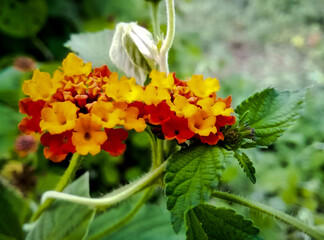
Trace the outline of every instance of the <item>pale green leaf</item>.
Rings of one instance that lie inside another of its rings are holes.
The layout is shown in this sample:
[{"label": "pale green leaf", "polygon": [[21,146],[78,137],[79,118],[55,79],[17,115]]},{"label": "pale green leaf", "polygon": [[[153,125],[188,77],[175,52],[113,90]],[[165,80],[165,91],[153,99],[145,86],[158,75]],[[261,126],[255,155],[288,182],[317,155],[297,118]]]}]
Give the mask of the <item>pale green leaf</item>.
[{"label": "pale green leaf", "polygon": [[166,183],[167,207],[171,212],[171,219],[175,232],[179,231],[183,222],[185,213],[188,209],[201,203],[209,200],[212,190],[216,188],[225,165],[233,156],[233,152],[227,150],[216,146],[204,145],[196,145],[174,153],[169,159],[166,169],[165,181]]},{"label": "pale green leaf", "polygon": [[133,77],[136,79],[137,83],[143,85],[145,81],[147,76],[155,65],[155,61],[157,60],[158,52],[151,33],[145,29],[139,26],[135,23],[119,23],[116,28],[116,30],[110,50],[110,57],[113,63],[120,69],[129,77]]},{"label": "pale green leaf", "polygon": [[247,176],[251,181],[252,183],[256,183],[256,181],[255,172],[256,172],[252,162],[249,158],[244,152],[240,153],[239,152],[235,152],[234,156],[238,161],[240,165],[243,169]]},{"label": "pale green leaf", "polygon": [[[168,212],[165,208],[165,202],[162,198],[159,203],[151,204],[149,203],[142,207],[132,220],[121,228],[102,238],[102,240],[159,240],[163,239],[172,240],[180,240],[184,239],[184,232],[178,235],[174,233],[171,226]],[[131,210],[134,204],[134,198],[129,201],[124,202],[117,207],[102,214],[95,218],[90,227],[88,239],[90,239],[97,233],[108,227],[113,226],[117,222]]]},{"label": "pale green leaf", "polygon": [[111,69],[113,68],[113,64],[110,59],[109,54],[109,49],[111,45],[113,37],[115,31],[107,29],[97,32],[88,33],[72,34],[69,41],[65,43],[65,47],[67,47],[77,54],[81,58],[86,62],[91,62],[93,67],[100,67],[103,65],[107,65]]},{"label": "pale green leaf", "polygon": [[256,138],[256,145],[267,146],[273,143],[298,117],[298,112],[301,108],[304,98],[304,91],[287,92],[289,91],[279,92],[272,88],[269,88],[255,94],[240,104],[234,111],[241,117],[248,111],[248,112],[244,119],[248,126],[254,129]]},{"label": "pale green leaf", "polygon": [[243,216],[236,214],[234,210],[223,208],[217,208],[211,205],[201,204],[188,211],[186,215],[186,222],[187,230],[186,232],[187,240],[253,240],[257,240],[261,239],[256,235],[260,232],[255,226],[254,228],[252,221],[245,220]]},{"label": "pale green leaf", "polygon": [[[27,236],[27,240],[79,240],[84,239],[87,234],[89,225],[94,217],[95,209],[87,206],[71,203],[65,201],[55,200],[49,209],[45,211],[37,222],[35,226],[32,230]],[[64,191],[64,192],[79,196],[90,197],[89,192],[89,174],[85,172],[85,174],[68,186]]]}]

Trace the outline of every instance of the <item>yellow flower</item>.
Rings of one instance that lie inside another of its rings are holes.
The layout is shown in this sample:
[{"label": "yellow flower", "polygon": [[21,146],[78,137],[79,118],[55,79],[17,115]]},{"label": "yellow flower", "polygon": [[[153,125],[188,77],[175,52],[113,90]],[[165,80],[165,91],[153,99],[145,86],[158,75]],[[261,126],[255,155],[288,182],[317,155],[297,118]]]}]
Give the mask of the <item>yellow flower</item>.
[{"label": "yellow flower", "polygon": [[204,98],[206,99],[202,99],[197,102],[197,105],[201,106],[203,110],[207,112],[208,114],[216,116],[221,115],[226,116],[230,116],[230,114],[234,112],[232,108],[226,108],[226,103],[225,103],[221,101],[216,101],[215,103],[214,99],[210,98]]},{"label": "yellow flower", "polygon": [[74,53],[69,53],[67,57],[63,60],[62,65],[62,69],[65,75],[70,76],[79,75],[83,75],[83,74],[87,76],[89,75],[92,69],[92,65],[93,64],[89,63],[84,64],[83,60],[75,55]]},{"label": "yellow flower", "polygon": [[111,98],[112,98],[116,101],[120,101],[130,103],[136,101],[140,101],[143,95],[143,90],[141,86],[137,85],[136,84],[136,80],[133,78],[128,79],[128,78],[124,76],[119,80],[118,79],[118,74],[114,72],[110,75],[108,83],[105,86],[106,95]]},{"label": "yellow flower", "polygon": [[172,73],[168,74],[167,78],[166,75],[166,73],[162,72],[158,72],[157,70],[153,69],[150,74],[149,76],[151,79],[151,84],[154,86],[161,88],[165,88],[170,89],[172,88],[174,84],[174,80],[173,75]]},{"label": "yellow flower", "polygon": [[63,132],[69,130],[73,129],[75,125],[75,121],[77,117],[77,113],[78,109],[72,102],[68,101],[64,102],[54,102],[51,107],[46,107],[42,109],[41,113],[41,117],[40,126],[42,131],[48,130],[51,134],[58,134]]},{"label": "yellow flower", "polygon": [[126,109],[126,113],[124,127],[128,130],[135,129],[135,131],[140,132],[144,131],[147,125],[146,124],[144,119],[142,118],[138,118],[139,112],[138,108],[134,107],[130,107]]},{"label": "yellow flower", "polygon": [[33,101],[42,100],[48,101],[54,93],[55,93],[59,86],[57,82],[56,81],[52,81],[51,77],[49,73],[41,72],[38,69],[34,71],[32,79],[28,80],[25,81],[22,86],[22,89],[25,94],[30,96],[30,97]]},{"label": "yellow flower", "polygon": [[219,90],[220,88],[218,80],[215,78],[208,78],[204,80],[202,75],[193,75],[191,79],[188,81],[188,85],[193,93],[197,96],[202,98],[206,98],[207,97],[211,94]]},{"label": "yellow flower", "polygon": [[201,109],[197,111],[197,113],[190,117],[189,117],[188,121],[188,125],[189,129],[195,133],[200,135],[201,136],[209,136],[210,133],[216,133],[217,131],[216,126],[215,128],[216,118],[217,117],[209,115],[208,113]]},{"label": "yellow flower", "polygon": [[101,149],[101,145],[107,140],[107,136],[105,132],[101,130],[101,125],[96,122],[92,120],[92,116],[89,114],[80,114],[79,118],[76,120],[76,124],[72,136],[72,142],[75,147],[77,152],[82,155],[87,155],[89,152],[91,155],[95,155],[99,153]]},{"label": "yellow flower", "polygon": [[151,104],[157,105],[164,100],[170,100],[171,98],[170,94],[168,90],[164,88],[158,88],[154,86],[151,84],[150,84],[146,86],[146,87],[143,94],[143,102],[148,105],[153,105]]},{"label": "yellow flower", "polygon": [[112,102],[109,102],[99,101],[95,103],[94,103],[91,110],[93,120],[100,124],[105,128],[112,128],[116,126],[116,125],[120,125],[124,124],[125,113],[124,109],[128,106],[127,105],[123,108],[116,108]]},{"label": "yellow flower", "polygon": [[189,101],[183,96],[180,95],[176,96],[173,102],[173,104],[171,101],[167,101],[168,105],[169,105],[171,110],[175,112],[178,117],[183,117],[183,116],[187,118],[193,115],[197,112],[198,108],[198,107],[194,105],[189,103]]}]

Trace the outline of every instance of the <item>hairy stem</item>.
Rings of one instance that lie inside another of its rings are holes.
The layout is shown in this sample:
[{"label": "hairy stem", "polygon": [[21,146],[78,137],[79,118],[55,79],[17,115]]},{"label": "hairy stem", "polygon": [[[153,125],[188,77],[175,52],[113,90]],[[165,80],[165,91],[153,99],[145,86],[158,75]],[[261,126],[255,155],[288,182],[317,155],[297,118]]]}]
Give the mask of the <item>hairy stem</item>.
[{"label": "hairy stem", "polygon": [[266,214],[279,220],[289,225],[290,225],[303,232],[315,239],[319,240],[324,239],[324,232],[321,232],[297,219],[285,213],[258,202],[241,197],[233,194],[227,193],[220,191],[215,191],[213,194],[214,197],[218,198],[239,204],[250,208],[262,213]]},{"label": "hairy stem", "polygon": [[140,199],[135,205],[131,211],[126,214],[122,219],[113,225],[106,229],[102,232],[95,235],[89,238],[88,240],[97,240],[101,239],[106,236],[115,231],[119,229],[129,222],[136,214],[146,202],[148,199],[151,193],[153,188],[150,188],[146,190]]},{"label": "hairy stem", "polygon": [[175,33],[175,17],[174,0],[166,0],[167,18],[167,33],[160,50],[160,71],[164,72],[168,74],[169,73],[168,64],[168,52],[172,45]]},{"label": "hairy stem", "polygon": [[130,197],[136,193],[152,185],[160,178],[164,171],[167,161],[166,161],[154,170],[148,173],[138,180],[112,192],[105,197],[101,198],[89,198],[72,195],[60,192],[52,191],[45,192],[42,197],[42,203],[50,199],[58,199],[80,204],[97,207],[101,206],[107,208],[112,206]]},{"label": "hairy stem", "polygon": [[[74,176],[82,161],[82,158],[80,158],[79,154],[75,153],[72,157],[72,158],[68,167],[58,183],[57,184],[55,188],[55,191],[59,192],[63,191],[66,186],[73,180]],[[44,211],[51,205],[54,200],[55,199],[47,199],[46,201],[42,201],[42,203],[39,207],[38,209],[33,215],[31,219],[32,222],[37,220]]]}]

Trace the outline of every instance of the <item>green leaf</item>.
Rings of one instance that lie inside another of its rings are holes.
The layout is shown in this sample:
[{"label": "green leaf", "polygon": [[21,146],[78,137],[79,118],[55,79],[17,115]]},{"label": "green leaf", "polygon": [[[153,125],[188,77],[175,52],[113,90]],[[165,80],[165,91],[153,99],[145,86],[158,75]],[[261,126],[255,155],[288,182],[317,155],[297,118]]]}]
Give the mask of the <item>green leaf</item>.
[{"label": "green leaf", "polygon": [[298,112],[301,108],[304,98],[304,91],[287,92],[289,91],[279,92],[272,88],[269,88],[255,94],[240,104],[235,110],[240,118],[248,111],[247,116],[245,116],[246,125],[254,129],[256,138],[257,145],[263,146],[267,146],[273,143],[298,117]]},{"label": "green leaf", "polygon": [[171,220],[175,232],[179,232],[184,219],[185,212],[190,208],[210,199],[211,191],[217,187],[221,175],[226,163],[233,157],[233,152],[227,150],[216,146],[202,145],[195,145],[179,151],[173,154],[169,159],[166,169],[165,181],[166,183],[167,207],[171,212]]},{"label": "green leaf", "polygon": [[[79,240],[84,239],[87,234],[89,225],[94,217],[95,212],[94,208],[82,205],[67,202],[58,200],[55,200],[49,209],[44,212],[37,222],[35,227],[32,230],[27,236],[27,240]],[[79,178],[67,187],[64,192],[80,196],[90,197],[89,192],[89,173],[85,173],[84,175]]]},{"label": "green leaf", "polygon": [[100,67],[103,65],[107,65],[110,69],[114,66],[110,59],[109,55],[109,51],[113,36],[115,31],[106,29],[105,30],[97,32],[90,33],[72,34],[69,41],[65,43],[65,47],[70,49],[86,62],[91,62],[94,67]]},{"label": "green leaf", "polygon": [[150,73],[151,69],[155,67],[155,63],[158,59],[158,51],[154,41],[151,33],[144,28],[139,26],[135,23],[119,23],[116,28],[116,30],[110,50],[110,57],[114,64],[120,69],[129,77],[134,77],[138,84],[144,85],[147,75]]},{"label": "green leaf", "polygon": [[[165,207],[165,201],[162,199],[157,203],[153,204],[149,203],[142,207],[132,220],[121,228],[101,239],[105,240],[162,240],[160,239],[177,240],[184,239],[184,233],[180,233],[179,235],[175,234],[170,224],[169,214]],[[123,202],[116,208],[114,208],[100,215],[97,216],[91,224],[88,238],[90,239],[97,233],[108,227],[113,225],[131,210],[132,206],[134,203],[134,199],[130,199],[130,201]]]},{"label": "green leaf", "polygon": [[246,174],[246,176],[250,179],[252,183],[256,183],[256,181],[255,172],[256,172],[252,162],[246,154],[242,152],[243,153],[240,153],[236,151],[234,155],[234,157],[238,160],[240,165],[243,169]]},{"label": "green leaf", "polygon": [[0,29],[5,33],[14,37],[25,38],[23,37],[35,36],[44,25],[47,17],[47,5],[45,0],[26,0],[22,1],[12,0],[0,0]]},{"label": "green leaf", "polygon": [[25,219],[29,212],[30,211],[28,202],[24,200],[22,196],[14,189],[12,187],[1,181],[0,182],[0,204],[1,208],[0,213],[0,239],[17,239],[15,240],[23,239],[22,224],[26,219]]},{"label": "green leaf", "polygon": [[202,204],[192,209],[189,210],[186,215],[186,222],[187,230],[186,232],[187,240],[231,240],[255,240],[260,239],[257,235],[260,231],[252,225],[252,221],[245,220],[243,216],[236,214],[234,210],[223,208],[217,208],[210,205]]}]

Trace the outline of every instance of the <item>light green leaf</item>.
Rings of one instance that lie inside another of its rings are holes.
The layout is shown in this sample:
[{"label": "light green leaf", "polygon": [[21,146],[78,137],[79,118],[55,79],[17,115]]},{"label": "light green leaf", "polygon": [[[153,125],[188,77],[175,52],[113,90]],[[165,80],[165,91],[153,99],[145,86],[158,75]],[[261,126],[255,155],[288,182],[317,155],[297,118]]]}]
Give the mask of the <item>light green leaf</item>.
[{"label": "light green leaf", "polygon": [[261,240],[257,235],[260,231],[252,225],[252,221],[245,220],[243,216],[236,214],[234,210],[223,208],[217,208],[210,205],[202,204],[192,209],[189,210],[186,215],[186,222],[187,230],[186,232],[187,240],[231,240]]},{"label": "light green leaf", "polygon": [[19,95],[21,88],[20,82],[24,74],[16,70],[12,67],[8,67],[0,71],[0,87],[1,85],[0,92],[0,102],[5,103],[5,104],[10,106],[16,108],[18,107]]},{"label": "light green leaf", "polygon": [[171,219],[175,232],[179,232],[184,219],[185,212],[190,208],[210,199],[211,191],[217,187],[221,175],[226,163],[233,157],[233,152],[227,150],[216,146],[203,145],[189,146],[187,149],[181,150],[171,155],[166,170],[165,180],[166,184],[167,207],[171,212]]},{"label": "light green leaf", "polygon": [[109,49],[111,45],[114,33],[114,31],[106,29],[105,30],[97,32],[76,34],[72,34],[69,41],[66,42],[64,46],[70,49],[86,62],[91,62],[93,67],[100,67],[103,65],[107,65],[112,70],[113,65],[110,59],[109,54]]},{"label": "light green leaf", "polygon": [[240,104],[234,111],[241,117],[248,111],[247,116],[245,116],[246,123],[249,127],[254,128],[257,145],[263,146],[267,146],[273,143],[298,117],[298,112],[301,108],[304,98],[304,91],[287,92],[289,91],[281,92],[277,92],[274,88],[269,88],[255,94]]},{"label": "light green leaf", "polygon": [[240,165],[243,169],[247,176],[251,181],[252,183],[256,183],[256,181],[255,172],[256,172],[252,162],[249,158],[244,152],[240,153],[236,151],[234,155],[234,156],[238,161]]},{"label": "light green leaf", "polygon": [[15,240],[23,239],[22,224],[26,219],[25,219],[29,212],[30,211],[28,202],[24,200],[20,193],[16,192],[16,190],[2,181],[0,181],[0,204],[1,208],[0,213],[0,239],[17,239]]},{"label": "light green leaf", "polygon": [[129,77],[133,77],[136,79],[137,83],[143,85],[151,69],[155,67],[155,61],[157,61],[158,52],[157,47],[150,32],[134,23],[119,23],[116,28],[116,30],[110,50],[110,57],[113,63],[120,69]]},{"label": "light green leaf", "polygon": [[[183,233],[178,234],[180,235],[175,234],[170,224],[169,214],[165,207],[165,202],[161,199],[159,203],[151,204],[149,203],[142,207],[132,220],[121,228],[101,239],[104,240],[160,240],[164,239],[171,240],[181,240],[185,238]],[[123,203],[119,206],[102,214],[95,218],[93,222],[90,227],[89,234],[89,239],[91,239],[91,236],[101,229],[107,226],[112,225],[126,214],[132,207],[133,198],[132,201],[127,201]]]},{"label": "light green leaf", "polygon": [[12,0],[0,0],[0,7],[1,10],[0,15],[0,29],[5,33],[14,37],[18,37],[22,38],[30,36],[35,36],[44,25],[47,17],[47,5],[45,0],[26,0],[22,1]]},{"label": "light green leaf", "polygon": [[[45,211],[38,221],[37,221],[36,225],[32,230],[27,236],[27,240],[79,240],[84,239],[87,234],[89,225],[94,217],[95,211],[94,209],[83,205],[80,205],[63,201],[55,200],[49,209]],[[85,174],[68,186],[64,191],[64,192],[79,196],[90,197],[89,192],[89,174],[85,172]]]}]

